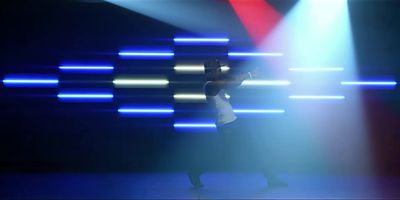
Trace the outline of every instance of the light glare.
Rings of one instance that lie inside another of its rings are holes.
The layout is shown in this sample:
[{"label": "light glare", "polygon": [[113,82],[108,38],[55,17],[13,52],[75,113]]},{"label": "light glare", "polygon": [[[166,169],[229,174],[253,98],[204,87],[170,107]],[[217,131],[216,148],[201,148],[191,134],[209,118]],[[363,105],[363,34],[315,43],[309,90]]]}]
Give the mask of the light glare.
[{"label": "light glare", "polygon": [[393,86],[397,85],[397,82],[393,81],[343,81],[342,80],[341,85],[358,85],[362,86],[362,85],[379,86]]},{"label": "light glare", "polygon": [[263,114],[272,113],[270,114],[277,113],[275,114],[281,113],[285,113],[285,110],[279,109],[234,109],[234,112],[237,113],[248,113],[259,114]]},{"label": "light glare", "polygon": [[330,100],[340,100],[345,99],[345,97],[340,95],[332,95],[328,96],[322,95],[292,95],[288,97],[290,98],[288,99],[302,99],[319,100],[325,100],[323,99]]},{"label": "light glare", "polygon": [[270,57],[283,56],[283,53],[276,53],[260,52],[230,52],[229,51],[228,56],[237,57]]},{"label": "light glare", "polygon": [[293,71],[306,72],[326,72],[339,71],[343,71],[344,69],[345,68],[333,67],[310,67],[302,68],[298,67],[300,68],[289,68],[289,71]]},{"label": "light glare", "polygon": [[243,87],[244,86],[287,86],[291,84],[289,81],[285,80],[246,80],[242,82]]}]

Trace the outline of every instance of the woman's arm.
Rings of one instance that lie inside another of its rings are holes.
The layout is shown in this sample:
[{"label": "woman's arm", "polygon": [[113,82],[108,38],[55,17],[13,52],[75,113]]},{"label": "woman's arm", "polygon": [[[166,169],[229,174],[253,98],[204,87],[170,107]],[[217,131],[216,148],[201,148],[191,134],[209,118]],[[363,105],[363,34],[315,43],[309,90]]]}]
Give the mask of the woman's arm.
[{"label": "woman's arm", "polygon": [[208,96],[214,96],[222,89],[228,89],[240,86],[244,80],[251,78],[254,76],[252,72],[249,72],[247,73],[234,76],[231,76],[226,79],[221,80],[213,81],[208,82],[205,86],[205,94]]}]

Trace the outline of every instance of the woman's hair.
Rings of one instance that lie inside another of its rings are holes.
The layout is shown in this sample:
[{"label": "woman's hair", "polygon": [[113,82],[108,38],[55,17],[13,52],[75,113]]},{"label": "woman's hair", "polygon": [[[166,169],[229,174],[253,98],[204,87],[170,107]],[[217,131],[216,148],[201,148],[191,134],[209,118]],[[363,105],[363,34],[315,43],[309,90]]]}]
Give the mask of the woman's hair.
[{"label": "woman's hair", "polygon": [[211,60],[207,60],[204,64],[205,69],[205,73],[207,73],[211,71],[216,69],[220,69],[221,67],[221,65],[218,59],[209,59]]}]

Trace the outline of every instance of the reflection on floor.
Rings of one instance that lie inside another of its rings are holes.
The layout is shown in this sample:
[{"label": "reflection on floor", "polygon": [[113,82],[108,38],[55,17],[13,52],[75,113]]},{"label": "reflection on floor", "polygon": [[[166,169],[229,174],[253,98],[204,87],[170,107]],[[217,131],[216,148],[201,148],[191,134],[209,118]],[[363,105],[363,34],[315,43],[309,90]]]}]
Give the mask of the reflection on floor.
[{"label": "reflection on floor", "polygon": [[400,198],[400,177],[337,176],[321,175],[317,176],[288,174],[279,176],[288,183],[288,187],[274,188],[268,188],[263,176],[257,173],[224,173],[210,172],[202,176],[205,187],[198,189],[192,189],[184,173],[84,173],[52,173],[30,174],[0,174],[0,197],[12,199],[166,199],[256,199],[365,199]]}]

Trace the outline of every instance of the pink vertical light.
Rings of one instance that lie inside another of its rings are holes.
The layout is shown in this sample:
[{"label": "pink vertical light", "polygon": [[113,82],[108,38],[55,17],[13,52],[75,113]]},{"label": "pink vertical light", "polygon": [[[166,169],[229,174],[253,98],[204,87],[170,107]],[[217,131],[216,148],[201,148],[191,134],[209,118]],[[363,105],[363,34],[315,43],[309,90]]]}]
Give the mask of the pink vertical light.
[{"label": "pink vertical light", "polygon": [[228,0],[228,1],[243,24],[249,34],[251,38],[255,43],[256,45],[260,45],[262,42],[279,22],[282,16],[269,4],[264,0]]}]

